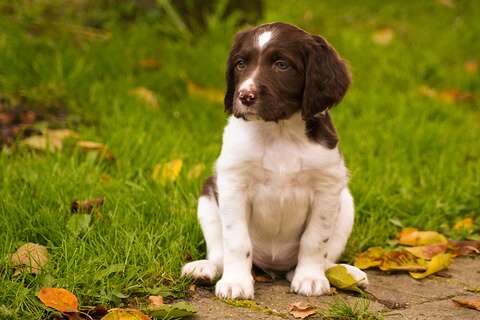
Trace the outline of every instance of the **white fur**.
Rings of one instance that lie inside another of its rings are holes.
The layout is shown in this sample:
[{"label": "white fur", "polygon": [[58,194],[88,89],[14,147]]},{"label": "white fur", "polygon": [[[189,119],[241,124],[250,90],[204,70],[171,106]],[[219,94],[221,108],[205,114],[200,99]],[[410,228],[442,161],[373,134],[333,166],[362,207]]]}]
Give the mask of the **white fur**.
[{"label": "white fur", "polygon": [[258,38],[258,45],[261,49],[262,48],[270,41],[272,36],[272,32],[270,31],[264,31]]},{"label": "white fur", "polygon": [[[289,119],[276,122],[248,121],[231,117],[224,131],[222,150],[216,163],[217,181],[219,202],[218,206],[213,196],[199,198],[198,214],[207,245],[209,263],[191,262],[184,267],[183,272],[197,278],[213,278],[223,271],[222,279],[216,285],[216,296],[227,298],[253,298],[254,292],[251,270],[252,262],[265,269],[284,271],[292,270],[289,274],[292,291],[308,296],[326,294],[330,287],[324,271],[340,257],[352,229],[354,214],[353,200],[348,189],[347,171],[338,149],[330,149],[309,140],[305,133],[305,125],[299,113]],[[365,273],[350,265],[348,271],[358,278],[366,278]],[[212,265],[216,266],[215,276],[212,276]]]}]

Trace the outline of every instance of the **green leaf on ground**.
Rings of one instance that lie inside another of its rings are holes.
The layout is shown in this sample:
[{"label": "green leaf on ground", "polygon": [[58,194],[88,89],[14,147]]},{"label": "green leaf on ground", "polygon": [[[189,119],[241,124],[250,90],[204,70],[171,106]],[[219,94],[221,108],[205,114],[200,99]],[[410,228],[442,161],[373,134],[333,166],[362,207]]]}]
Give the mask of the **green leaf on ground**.
[{"label": "green leaf on ground", "polygon": [[183,302],[179,302],[172,304],[164,304],[160,306],[150,309],[146,311],[153,319],[178,319],[186,317],[189,317],[193,315],[197,312],[196,308],[192,305],[186,302],[182,301]]},{"label": "green leaf on ground", "polygon": [[342,290],[353,291],[363,294],[365,292],[357,286],[357,282],[343,265],[336,265],[326,270],[326,276],[330,283],[332,285],[337,288]]}]

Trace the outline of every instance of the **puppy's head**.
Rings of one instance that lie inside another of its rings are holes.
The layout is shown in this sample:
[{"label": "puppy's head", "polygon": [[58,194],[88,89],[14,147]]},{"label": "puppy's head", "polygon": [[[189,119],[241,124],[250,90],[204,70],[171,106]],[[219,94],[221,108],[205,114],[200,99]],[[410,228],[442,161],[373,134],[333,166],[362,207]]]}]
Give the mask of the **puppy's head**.
[{"label": "puppy's head", "polygon": [[236,34],[228,60],[226,73],[227,87],[224,103],[226,112],[240,118],[248,120],[259,119],[266,121],[276,121],[288,118],[296,112],[301,112],[303,119],[307,120],[313,118],[317,114],[340,102],[349,87],[350,77],[346,64],[326,40],[319,36],[312,35],[292,25],[281,23],[274,23],[264,25]]}]

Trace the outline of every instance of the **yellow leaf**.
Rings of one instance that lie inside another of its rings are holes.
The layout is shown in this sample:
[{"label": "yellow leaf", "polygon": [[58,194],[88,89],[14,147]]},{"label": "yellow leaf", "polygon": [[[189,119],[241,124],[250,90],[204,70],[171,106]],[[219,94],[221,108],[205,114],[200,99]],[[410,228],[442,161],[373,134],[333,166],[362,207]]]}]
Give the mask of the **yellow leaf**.
[{"label": "yellow leaf", "polygon": [[69,313],[78,312],[78,300],[76,296],[68,290],[61,288],[42,288],[37,295],[41,302],[47,306],[61,312],[67,312]]},{"label": "yellow leaf", "polygon": [[476,74],[478,71],[478,62],[475,60],[468,60],[470,61],[466,61],[464,64],[465,71],[470,74]]},{"label": "yellow leaf", "polygon": [[331,285],[339,289],[353,291],[357,292],[362,293],[361,289],[359,289],[357,285],[358,281],[354,279],[345,267],[339,264],[338,264],[326,270],[325,274]]},{"label": "yellow leaf", "polygon": [[128,308],[123,309],[121,308],[116,308],[109,310],[108,314],[104,316],[101,320],[150,320],[151,318],[139,310],[138,309]]},{"label": "yellow leaf", "polygon": [[421,273],[410,272],[410,274],[413,278],[418,279],[422,279],[430,275],[445,269],[451,264],[453,257],[451,254],[443,253],[441,253],[432,258],[432,259],[429,263],[425,272]]},{"label": "yellow leaf", "polygon": [[461,305],[462,306],[480,311],[480,297],[476,296],[471,296],[469,297],[456,297],[452,299],[455,302]]},{"label": "yellow leaf", "polygon": [[86,152],[94,151],[99,152],[99,154],[103,157],[108,160],[113,160],[116,158],[115,157],[111,151],[107,148],[107,146],[101,143],[96,142],[92,141],[78,141],[76,145]]},{"label": "yellow leaf", "polygon": [[39,273],[43,267],[47,264],[48,260],[48,252],[47,248],[41,245],[33,243],[26,243],[18,248],[16,252],[11,255],[10,260],[11,264],[16,270],[14,275],[18,275],[24,270],[30,273]]},{"label": "yellow leaf", "polygon": [[411,253],[405,250],[397,250],[393,251],[389,251],[384,254],[382,262],[379,267],[383,271],[422,271],[426,270],[425,261],[416,257]]},{"label": "yellow leaf", "polygon": [[187,87],[188,93],[189,95],[204,98],[212,102],[221,103],[223,103],[224,97],[224,92],[221,90],[214,88],[203,87],[189,80],[187,80]]},{"label": "yellow leaf", "polygon": [[300,319],[304,319],[308,317],[317,313],[317,309],[313,306],[307,303],[300,301],[293,303],[288,306],[289,312],[294,318]]},{"label": "yellow leaf", "polygon": [[371,248],[370,248],[366,251],[361,253],[356,256],[354,264],[355,266],[361,269],[366,269],[380,265],[382,261],[382,257],[384,253],[383,249],[379,247],[373,247]]},{"label": "yellow leaf", "polygon": [[447,239],[441,234],[437,232],[433,231],[420,231],[415,228],[404,228],[397,237],[400,244],[404,245],[413,246],[420,246],[433,244],[440,243],[448,243]]},{"label": "yellow leaf", "polygon": [[473,218],[469,217],[467,218],[465,218],[455,223],[454,228],[454,230],[459,231],[464,230],[469,232],[473,230],[474,224]]},{"label": "yellow leaf", "polygon": [[176,180],[180,173],[184,162],[180,159],[176,159],[169,162],[168,163],[158,164],[154,166],[152,174],[152,179],[158,182],[163,184],[169,182],[173,182]]},{"label": "yellow leaf", "polygon": [[193,166],[188,173],[188,175],[187,175],[189,179],[197,179],[203,172],[205,168],[205,165],[202,163],[198,163]]},{"label": "yellow leaf", "polygon": [[129,95],[133,96],[138,98],[148,105],[150,107],[154,109],[158,109],[158,101],[156,95],[150,90],[144,87],[140,87],[129,90]]},{"label": "yellow leaf", "polygon": [[372,41],[377,44],[382,45],[387,45],[393,40],[395,33],[393,32],[395,31],[390,28],[385,28],[375,31],[372,35]]},{"label": "yellow leaf", "polygon": [[439,243],[441,244],[435,244],[431,245],[421,246],[405,248],[405,250],[411,253],[417,257],[420,258],[429,260],[433,258],[435,256],[440,253],[444,253],[447,249],[448,245],[444,243]]}]

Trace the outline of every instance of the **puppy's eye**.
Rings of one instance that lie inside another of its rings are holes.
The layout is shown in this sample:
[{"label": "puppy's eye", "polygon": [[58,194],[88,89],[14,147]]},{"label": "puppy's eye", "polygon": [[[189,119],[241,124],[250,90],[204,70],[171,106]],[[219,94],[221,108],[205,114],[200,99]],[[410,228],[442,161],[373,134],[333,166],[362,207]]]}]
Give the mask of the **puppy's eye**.
[{"label": "puppy's eye", "polygon": [[278,70],[284,71],[288,69],[289,69],[290,66],[289,65],[286,61],[282,60],[276,60],[274,64],[275,68],[280,69]]},{"label": "puppy's eye", "polygon": [[239,59],[236,63],[235,67],[236,67],[237,70],[242,70],[246,69],[247,65],[245,60],[243,59]]}]

